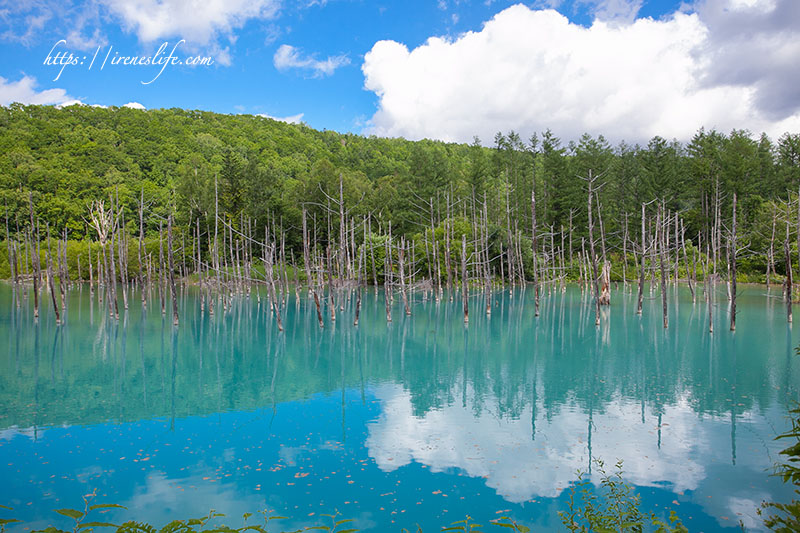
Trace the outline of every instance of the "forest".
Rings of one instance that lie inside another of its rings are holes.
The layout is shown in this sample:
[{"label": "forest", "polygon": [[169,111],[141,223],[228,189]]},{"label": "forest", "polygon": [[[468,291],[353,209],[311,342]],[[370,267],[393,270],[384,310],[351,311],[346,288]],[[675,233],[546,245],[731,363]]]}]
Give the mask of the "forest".
[{"label": "forest", "polygon": [[[121,257],[129,275],[167,263],[162,252],[157,266],[143,264],[158,252],[166,225],[176,232],[176,274],[189,274],[186,262],[222,270],[222,239],[248,259],[254,254],[250,243],[275,241],[276,260],[325,263],[325,249],[332,247],[338,280],[363,268],[357,247],[369,241],[373,274],[363,260],[365,282],[384,280],[383,256],[395,261],[402,244],[409,281],[424,277],[449,286],[463,273],[465,278],[529,281],[533,279],[634,279],[640,259],[654,269],[659,250],[667,254],[668,275],[689,277],[690,261],[701,261],[701,270],[730,277],[731,259],[737,259],[739,279],[764,282],[787,273],[800,244],[800,133],[787,133],[776,140],[739,129],[729,133],[700,129],[687,144],[654,136],[646,145],[611,144],[601,135],[563,141],[548,129],[525,140],[517,132],[497,133],[490,143],[477,138],[470,144],[378,138],[324,131],[250,115],[230,115],[178,109],[154,110],[76,106],[63,107],[14,105],[0,108],[0,193],[5,212],[4,245],[0,262],[0,277],[13,277],[10,255],[18,271],[28,272],[24,242],[41,241],[47,234],[64,240],[65,275],[89,279],[91,254],[84,244],[98,241],[97,207],[114,214],[111,232],[127,249]],[[231,266],[241,256],[231,248]],[[610,272],[589,272],[607,265]],[[113,276],[124,282],[122,269]],[[387,238],[399,248],[384,246]]]}]

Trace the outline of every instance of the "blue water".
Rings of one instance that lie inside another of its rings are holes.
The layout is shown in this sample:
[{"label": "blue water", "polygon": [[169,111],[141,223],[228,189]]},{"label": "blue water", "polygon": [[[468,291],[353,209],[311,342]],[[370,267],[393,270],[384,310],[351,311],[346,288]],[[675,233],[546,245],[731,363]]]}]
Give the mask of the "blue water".
[{"label": "blue water", "polygon": [[415,293],[410,317],[404,316],[399,294],[394,302],[392,323],[387,325],[382,291],[365,290],[360,325],[352,326],[354,295],[342,296],[336,322],[318,326],[313,301],[290,293],[284,313],[285,332],[280,333],[263,296],[236,297],[227,312],[201,313],[198,290],[188,288],[180,298],[180,327],[163,318],[154,292],[145,310],[134,293],[130,309],[115,322],[86,287],[70,292],[66,324],[56,328],[48,299],[35,326],[30,298],[23,297],[17,306],[9,286],[0,286],[0,477],[0,503],[15,508],[0,515],[26,521],[13,529],[72,526],[53,509],[83,506],[81,496],[97,490],[96,503],[118,503],[128,508],[95,515],[96,520],[146,520],[159,526],[170,520],[204,515],[212,508],[226,514],[225,523],[239,527],[242,513],[265,509],[291,518],[278,523],[285,530],[326,523],[321,515],[337,511],[364,531],[398,531],[420,525],[429,532],[470,515],[482,522],[505,515],[538,531],[563,530],[557,512],[565,507],[578,469],[598,483],[597,457],[610,466],[621,458],[626,481],[636,486],[644,508],[665,517],[673,509],[692,531],[713,531],[729,527],[761,528],[756,509],[763,500],[790,500],[793,491],[769,474],[783,443],[773,438],[790,426],[787,412],[800,398],[799,327],[789,328],[779,292],[752,286],[740,287],[736,333],[728,332],[728,302],[721,287],[714,305],[715,333],[709,334],[705,302],[692,303],[688,290],[669,289],[670,326],[663,330],[659,292],[647,292],[643,316],[635,315],[635,294],[617,288],[597,328],[590,299],[575,287],[543,293],[540,316],[535,318],[532,291],[494,294],[491,317],[485,316],[483,294],[472,295],[470,323],[464,326],[459,295],[436,302]]}]

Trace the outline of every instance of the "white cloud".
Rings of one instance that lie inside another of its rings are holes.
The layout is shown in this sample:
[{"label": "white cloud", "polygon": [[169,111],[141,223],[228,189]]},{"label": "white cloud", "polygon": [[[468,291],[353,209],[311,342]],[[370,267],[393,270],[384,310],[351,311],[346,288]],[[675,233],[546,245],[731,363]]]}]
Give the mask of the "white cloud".
[{"label": "white cloud", "polygon": [[58,88],[48,89],[40,91],[36,88],[38,84],[35,78],[30,76],[25,75],[18,81],[12,82],[0,76],[0,105],[6,106],[15,102],[26,104],[51,105],[49,104],[70,105],[80,102],[68,95],[64,89]]},{"label": "white cloud", "polygon": [[76,99],[72,99],[56,105],[54,106],[59,109],[72,106],[84,106],[85,104],[81,101]]},{"label": "white cloud", "polygon": [[16,424],[0,431],[0,439],[5,440],[11,440],[18,436],[25,436],[32,440],[41,439],[47,430],[35,427],[19,428]]},{"label": "white cloud", "polygon": [[204,45],[213,41],[221,34],[230,34],[234,29],[242,27],[249,19],[270,19],[276,16],[280,4],[279,0],[209,0],[199,3],[192,0],[100,0],[108,7],[110,11],[122,19],[127,28],[135,32],[141,41],[148,42],[176,37],[184,38],[192,45]]},{"label": "white cloud", "polygon": [[753,106],[770,119],[779,120],[800,110],[800,70],[796,67],[800,59],[800,3],[796,0],[700,0],[696,7],[697,13],[708,29],[709,38],[696,51],[704,67],[701,82],[704,87],[723,85],[753,89]]},{"label": "white cloud", "polygon": [[57,2],[52,0],[31,0],[24,2],[0,2],[0,39],[20,43],[26,46],[32,46],[53,37],[53,29],[60,27],[56,39],[66,38],[68,45],[73,49],[88,50],[108,43],[100,29],[102,14],[98,2],[76,2],[72,0],[62,0]]},{"label": "white cloud", "polygon": [[[427,137],[468,142],[477,134],[486,141],[498,131],[516,130],[528,134],[548,128],[572,140],[587,132],[618,140],[645,142],[654,135],[687,140],[702,126],[721,129],[744,128],[777,136],[786,131],[800,129],[800,102],[795,102],[799,93],[780,76],[800,76],[796,68],[786,68],[800,59],[800,40],[791,25],[800,29],[800,4],[794,0],[773,0],[785,19],[783,31],[773,32],[772,16],[740,37],[734,30],[736,17],[774,4],[769,0],[740,0],[741,10],[718,10],[733,0],[705,0],[691,13],[677,12],[662,20],[640,19],[630,22],[598,19],[588,28],[574,24],[554,10],[534,10],[522,5],[512,6],[499,13],[478,32],[469,32],[453,40],[434,37],[412,51],[396,41],[378,41],[366,55],[362,68],[365,78],[365,88],[378,94],[379,104],[367,133],[416,139]],[[771,43],[770,55],[748,54],[745,64],[756,70],[750,76],[731,81],[713,69],[718,58],[735,60],[737,53],[724,51],[728,42],[742,42],[755,38],[765,43],[759,53]],[[635,11],[640,3],[636,1],[597,2],[597,7],[626,18],[625,6]]]},{"label": "white cloud", "polygon": [[283,117],[277,117],[266,114],[257,114],[257,116],[274,120],[293,124],[297,124],[301,123],[304,113],[300,113],[295,115]]},{"label": "white cloud", "polygon": [[232,63],[230,47],[223,44],[234,45],[237,39],[236,31],[251,20],[275,20],[278,15],[281,0],[210,0],[199,3],[195,0],[94,0],[90,2],[79,2],[75,0],[35,0],[13,3],[0,1],[0,39],[30,46],[48,40],[65,38],[70,49],[91,50],[108,44],[107,23],[112,20],[119,23],[124,30],[135,34],[145,47],[167,41],[173,44],[184,38],[186,42],[179,47],[182,52],[212,56],[217,64],[227,66]]},{"label": "white cloud", "polygon": [[3,40],[18,42],[28,47],[35,42],[38,35],[43,31],[54,15],[58,13],[58,9],[48,9],[48,5],[41,0],[28,2],[3,2],[0,11],[0,27],[3,31],[0,36]]},{"label": "white cloud", "polygon": [[628,23],[633,22],[642,6],[643,0],[579,0],[583,3],[589,4],[593,13],[597,19],[607,21],[627,22]]},{"label": "white cloud", "polygon": [[[76,105],[80,106],[88,104],[71,96],[63,89],[57,88],[38,90],[38,81],[32,76],[23,76],[20,80],[12,82],[0,76],[0,106],[7,106],[16,102],[23,104],[52,105],[58,108],[62,108]],[[137,102],[128,102],[122,107],[145,110],[145,106]],[[106,108],[106,105],[96,104],[91,104],[91,107]],[[286,117],[290,119],[294,117]]]},{"label": "white cloud", "polygon": [[304,56],[300,50],[290,45],[282,44],[278,49],[274,55],[273,60],[274,66],[279,70],[286,70],[292,68],[311,71],[313,77],[322,77],[332,75],[337,68],[351,63],[347,55],[331,56],[324,60],[318,60],[311,56]]}]

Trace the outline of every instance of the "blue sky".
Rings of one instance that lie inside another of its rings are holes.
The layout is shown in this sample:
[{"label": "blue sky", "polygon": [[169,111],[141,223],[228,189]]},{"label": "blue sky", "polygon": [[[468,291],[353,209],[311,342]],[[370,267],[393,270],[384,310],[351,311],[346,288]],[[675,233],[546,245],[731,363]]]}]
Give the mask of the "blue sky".
[{"label": "blue sky", "polygon": [[[16,101],[57,104],[76,100],[88,105],[123,105],[133,101],[147,108],[183,107],[230,113],[262,114],[303,121],[315,128],[414,138],[429,137],[462,141],[512,128],[527,134],[549,127],[572,139],[583,131],[641,142],[654,134],[683,138],[699,126],[764,130],[774,135],[800,125],[800,106],[790,73],[800,57],[797,47],[800,16],[796,0],[540,0],[525,5],[496,0],[458,0],[383,2],[349,0],[259,1],[225,0],[96,0],[89,2],[38,0],[23,3],[0,0],[0,105]],[[212,57],[215,65],[194,67],[170,65],[149,85],[160,67],[100,64],[103,57],[152,55],[165,41],[170,49],[182,38],[175,51],[180,59],[197,54]],[[757,41],[774,48],[775,33],[785,38],[784,58],[765,68],[757,47],[743,59],[736,49]],[[62,67],[43,64],[53,49],[74,54],[83,64]],[[746,43],[736,36],[745,23],[751,32]],[[636,75],[617,80],[619,68]],[[741,69],[745,78],[730,79]],[[673,70],[665,81],[658,75]]]}]

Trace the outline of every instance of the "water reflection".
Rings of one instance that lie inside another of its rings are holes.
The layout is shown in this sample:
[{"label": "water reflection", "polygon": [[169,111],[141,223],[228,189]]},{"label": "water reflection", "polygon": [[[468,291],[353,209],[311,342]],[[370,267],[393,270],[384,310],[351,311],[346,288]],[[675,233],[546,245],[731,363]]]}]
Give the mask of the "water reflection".
[{"label": "water reflection", "polygon": [[[658,295],[646,302],[643,316],[635,315],[635,294],[619,290],[596,329],[588,295],[572,288],[542,294],[540,317],[534,317],[532,294],[494,295],[491,317],[476,312],[485,306],[477,294],[468,328],[461,322],[460,298],[425,301],[417,294],[411,318],[398,311],[387,326],[382,293],[365,292],[359,328],[351,326],[353,299],[341,298],[337,322],[318,328],[313,302],[290,295],[283,317],[286,332],[279,334],[265,299],[256,291],[213,316],[201,311],[195,292],[188,290],[180,300],[181,326],[175,329],[155,305],[145,309],[135,305],[117,321],[109,317],[104,304],[81,290],[69,294],[69,321],[59,329],[46,311],[34,325],[28,299],[17,306],[9,289],[0,287],[0,329],[9,347],[0,364],[0,472],[14,481],[0,492],[0,500],[28,504],[33,517],[59,506],[56,499],[96,486],[155,521],[172,513],[197,514],[209,509],[253,511],[266,505],[298,517],[351,505],[366,523],[383,529],[407,509],[412,526],[422,512],[430,527],[446,524],[468,512],[504,510],[541,529],[550,529],[577,469],[593,469],[591,458],[624,459],[626,478],[641,488],[645,501],[685,506],[697,527],[735,526],[739,519],[756,526],[755,505],[789,492],[765,475],[781,446],[771,438],[787,426],[786,409],[797,401],[800,379],[793,349],[798,339],[760,289],[743,288],[736,334],[727,333],[725,296],[716,298],[714,335],[708,332],[705,304],[692,305],[688,292],[671,291],[670,329],[662,329]],[[428,501],[436,491],[457,495],[446,501]]]}]

